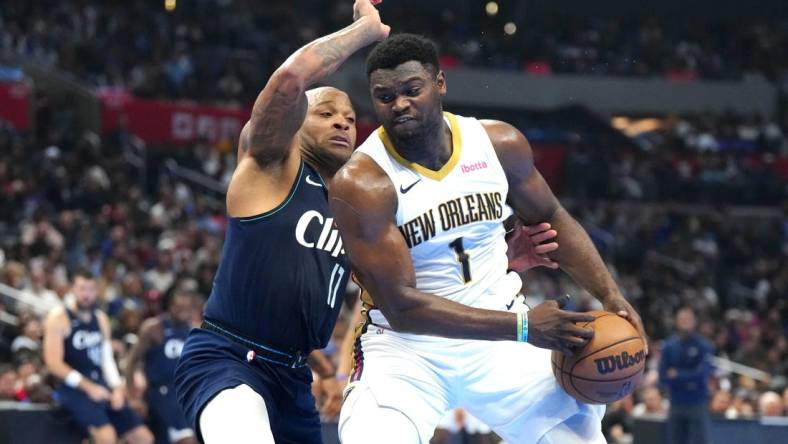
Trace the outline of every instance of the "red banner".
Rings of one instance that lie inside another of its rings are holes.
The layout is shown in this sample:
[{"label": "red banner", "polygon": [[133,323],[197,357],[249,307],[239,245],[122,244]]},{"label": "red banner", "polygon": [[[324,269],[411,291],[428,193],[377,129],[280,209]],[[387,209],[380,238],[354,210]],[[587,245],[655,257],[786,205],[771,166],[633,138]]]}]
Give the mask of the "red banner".
[{"label": "red banner", "polygon": [[0,82],[0,119],[8,121],[13,127],[19,130],[27,130],[30,126],[30,103],[31,89],[23,82]]},{"label": "red banner", "polygon": [[105,133],[113,131],[119,124],[124,123],[129,132],[139,137],[147,143],[156,144],[174,143],[178,144],[191,142],[205,137],[210,143],[227,139],[236,140],[251,111],[239,108],[204,105],[188,102],[178,102],[162,100],[153,100],[136,98],[122,91],[103,91],[99,93],[102,104],[102,128]]},{"label": "red banner", "polygon": [[535,143],[533,145],[534,161],[537,168],[555,193],[561,193],[563,186],[563,165],[567,154],[564,146],[556,144],[545,144]]}]

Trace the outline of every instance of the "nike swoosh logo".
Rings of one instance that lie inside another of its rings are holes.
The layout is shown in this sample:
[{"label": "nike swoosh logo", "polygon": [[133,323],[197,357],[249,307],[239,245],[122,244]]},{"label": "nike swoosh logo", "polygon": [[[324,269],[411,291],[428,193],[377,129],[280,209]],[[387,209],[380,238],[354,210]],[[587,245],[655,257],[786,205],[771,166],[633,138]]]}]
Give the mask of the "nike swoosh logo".
[{"label": "nike swoosh logo", "polygon": [[420,179],[418,179],[418,180],[407,187],[402,187],[404,186],[400,185],[400,191],[403,195],[404,194],[406,193],[422,180]]},{"label": "nike swoosh logo", "polygon": [[307,175],[305,180],[308,184],[319,187],[323,187],[324,186],[320,183],[315,182],[311,179],[310,175]]}]

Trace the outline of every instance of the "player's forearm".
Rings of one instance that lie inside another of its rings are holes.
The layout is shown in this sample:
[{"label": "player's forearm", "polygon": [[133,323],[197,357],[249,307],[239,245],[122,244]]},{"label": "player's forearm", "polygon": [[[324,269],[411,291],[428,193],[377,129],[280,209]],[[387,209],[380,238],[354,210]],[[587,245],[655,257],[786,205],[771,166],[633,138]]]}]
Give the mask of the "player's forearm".
[{"label": "player's forearm", "polygon": [[[293,53],[272,76],[267,86],[258,96],[252,110],[252,121],[267,111],[271,102],[279,101],[293,103],[311,86],[320,81],[337,70],[340,65],[352,54],[376,40],[372,25],[365,17],[343,29],[313,41]],[[273,89],[273,99],[265,92],[268,88]]]},{"label": "player's forearm", "polygon": [[394,330],[407,333],[437,336],[460,339],[495,340],[517,340],[517,314],[507,312],[474,308],[430,294],[424,293],[412,288],[408,288],[401,291],[395,298],[408,303],[384,310],[384,314]]},{"label": "player's forearm", "polygon": [[49,360],[45,359],[46,368],[50,374],[63,381],[73,369],[72,367],[68,365],[64,362],[52,362]]},{"label": "player's forearm", "polygon": [[363,17],[346,27],[336,32],[315,40],[301,48],[288,59],[283,66],[295,73],[303,80],[308,87],[320,81],[337,70],[345,60],[360,49],[376,41],[380,35],[376,31],[376,25],[367,18]]},{"label": "player's forearm", "polygon": [[599,300],[603,302],[608,298],[621,296],[620,290],[613,279],[593,243],[584,229],[564,208],[559,207],[549,221],[553,228],[558,232],[557,241],[561,247],[549,255],[552,259],[557,261],[562,269],[570,275],[574,281],[588,291]]},{"label": "player's forearm", "polygon": [[316,372],[321,378],[327,378],[335,375],[335,368],[324,354],[318,350],[313,350],[308,357],[308,364],[312,370]]}]

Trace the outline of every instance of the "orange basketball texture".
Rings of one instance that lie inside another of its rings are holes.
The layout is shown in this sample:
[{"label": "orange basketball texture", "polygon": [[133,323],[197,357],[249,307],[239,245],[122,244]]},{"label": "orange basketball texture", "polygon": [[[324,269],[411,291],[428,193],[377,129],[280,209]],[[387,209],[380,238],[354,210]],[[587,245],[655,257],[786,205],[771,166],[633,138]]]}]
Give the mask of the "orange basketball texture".
[{"label": "orange basketball texture", "polygon": [[551,357],[553,372],[559,384],[569,395],[582,402],[590,404],[607,404],[627,396],[635,389],[643,373],[645,365],[645,342],[634,327],[625,319],[613,313],[602,311],[590,311],[597,318],[589,323],[577,323],[579,327],[590,328],[595,331],[594,336],[585,347],[570,357],[554,350]]}]

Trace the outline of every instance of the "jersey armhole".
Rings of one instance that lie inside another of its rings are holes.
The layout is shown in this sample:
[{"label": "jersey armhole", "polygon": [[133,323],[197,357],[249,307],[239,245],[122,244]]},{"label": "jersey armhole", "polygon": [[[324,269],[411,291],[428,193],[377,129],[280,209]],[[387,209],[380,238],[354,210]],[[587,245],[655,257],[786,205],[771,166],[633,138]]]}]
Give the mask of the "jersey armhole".
[{"label": "jersey armhole", "polygon": [[272,216],[285,208],[293,198],[299,186],[304,172],[305,166],[303,159],[300,163],[299,170],[295,180],[287,196],[284,201],[274,208],[268,211],[256,215],[244,217],[229,217],[233,219],[243,223],[253,222],[265,219]]}]

